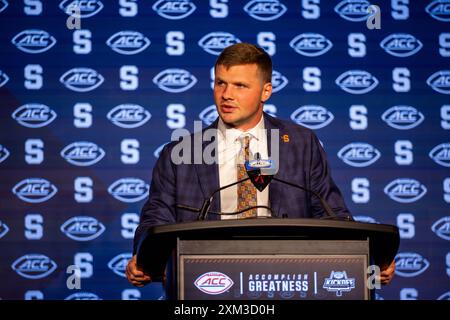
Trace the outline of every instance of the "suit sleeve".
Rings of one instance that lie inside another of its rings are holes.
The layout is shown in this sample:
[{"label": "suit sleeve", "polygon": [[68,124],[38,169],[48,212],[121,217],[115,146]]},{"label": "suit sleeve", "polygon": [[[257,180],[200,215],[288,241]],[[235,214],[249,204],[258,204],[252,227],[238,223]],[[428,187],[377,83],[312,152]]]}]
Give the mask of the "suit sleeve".
[{"label": "suit sleeve", "polygon": [[156,163],[153,171],[151,184],[149,192],[149,197],[147,201],[144,205],[141,211],[140,222],[135,232],[133,250],[133,254],[135,254],[141,237],[145,235],[145,230],[152,226],[175,223],[176,219],[175,205],[176,201],[176,179],[175,168],[174,168],[170,158],[171,149],[169,144],[164,147],[159,158]]},{"label": "suit sleeve", "polygon": [[[311,135],[311,156],[310,179],[311,189],[319,193],[324,200],[328,203],[335,214],[340,218],[344,219],[348,218],[353,219],[346,205],[342,195],[339,189],[333,180],[331,174],[331,170],[328,163],[326,154],[317,137],[313,132]],[[311,200],[313,218],[320,218],[326,216],[325,212],[317,198],[313,196]]]}]

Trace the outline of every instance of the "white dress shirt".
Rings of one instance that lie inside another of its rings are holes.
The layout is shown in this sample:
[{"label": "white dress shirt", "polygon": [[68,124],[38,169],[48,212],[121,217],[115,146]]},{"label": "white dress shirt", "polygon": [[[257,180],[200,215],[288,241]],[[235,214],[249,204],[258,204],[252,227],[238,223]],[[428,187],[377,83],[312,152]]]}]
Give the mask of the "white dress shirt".
[{"label": "white dress shirt", "polygon": [[[218,150],[219,174],[220,188],[237,181],[237,164],[239,152],[241,151],[241,144],[238,138],[242,135],[249,135],[250,139],[249,146],[250,160],[253,160],[255,153],[259,152],[261,159],[268,159],[267,137],[264,122],[264,116],[262,116],[258,124],[251,129],[245,132],[229,127],[219,117],[218,128]],[[233,212],[237,211],[237,184],[225,189],[220,192],[221,212]],[[269,185],[261,192],[257,189],[257,205],[269,206]],[[257,213],[258,217],[263,216],[270,216],[270,212],[264,208],[258,208]],[[224,216],[220,219],[237,219],[239,215],[231,216]]]}]

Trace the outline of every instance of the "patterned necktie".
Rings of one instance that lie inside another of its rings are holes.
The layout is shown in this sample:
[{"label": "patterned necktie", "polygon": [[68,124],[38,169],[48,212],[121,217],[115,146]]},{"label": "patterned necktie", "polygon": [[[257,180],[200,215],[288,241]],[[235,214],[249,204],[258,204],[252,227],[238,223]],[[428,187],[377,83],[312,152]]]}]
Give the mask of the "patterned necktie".
[{"label": "patterned necktie", "polygon": [[[247,181],[242,182],[237,185],[237,197],[238,201],[237,210],[238,211],[257,205],[257,199],[256,188],[250,180],[245,180]],[[241,144],[241,150],[238,156],[237,173],[237,177],[238,181],[243,179],[248,176],[245,168],[244,161],[249,161],[249,148],[250,136],[239,137]],[[257,217],[257,208],[253,208],[253,209],[245,211],[238,215],[238,219],[239,218]]]}]

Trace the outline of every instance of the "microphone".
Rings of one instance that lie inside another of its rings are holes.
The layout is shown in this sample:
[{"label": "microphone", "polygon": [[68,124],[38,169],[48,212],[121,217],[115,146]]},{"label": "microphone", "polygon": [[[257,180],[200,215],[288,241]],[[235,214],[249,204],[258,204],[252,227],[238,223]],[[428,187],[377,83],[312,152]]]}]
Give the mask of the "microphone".
[{"label": "microphone", "polygon": [[272,180],[300,189],[306,192],[310,192],[319,199],[321,205],[328,217],[328,219],[333,219],[338,218],[325,200],[316,192],[310,189],[304,187],[300,185],[296,184],[274,177],[278,170],[278,168],[273,160],[261,160],[259,153],[255,153],[255,160],[250,161],[246,161],[245,166],[248,175],[255,187],[260,191],[264,190],[271,181]]}]

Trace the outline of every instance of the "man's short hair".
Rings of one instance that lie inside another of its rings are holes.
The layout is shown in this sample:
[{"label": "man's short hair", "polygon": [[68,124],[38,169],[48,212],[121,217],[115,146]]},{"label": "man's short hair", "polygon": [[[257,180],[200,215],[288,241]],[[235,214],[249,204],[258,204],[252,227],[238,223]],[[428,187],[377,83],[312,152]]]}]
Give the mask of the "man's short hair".
[{"label": "man's short hair", "polygon": [[218,65],[222,65],[228,68],[234,66],[248,64],[256,64],[260,72],[265,83],[271,82],[272,74],[272,62],[270,56],[261,48],[249,43],[237,43],[226,48],[222,51],[217,60],[215,64],[215,70]]}]

